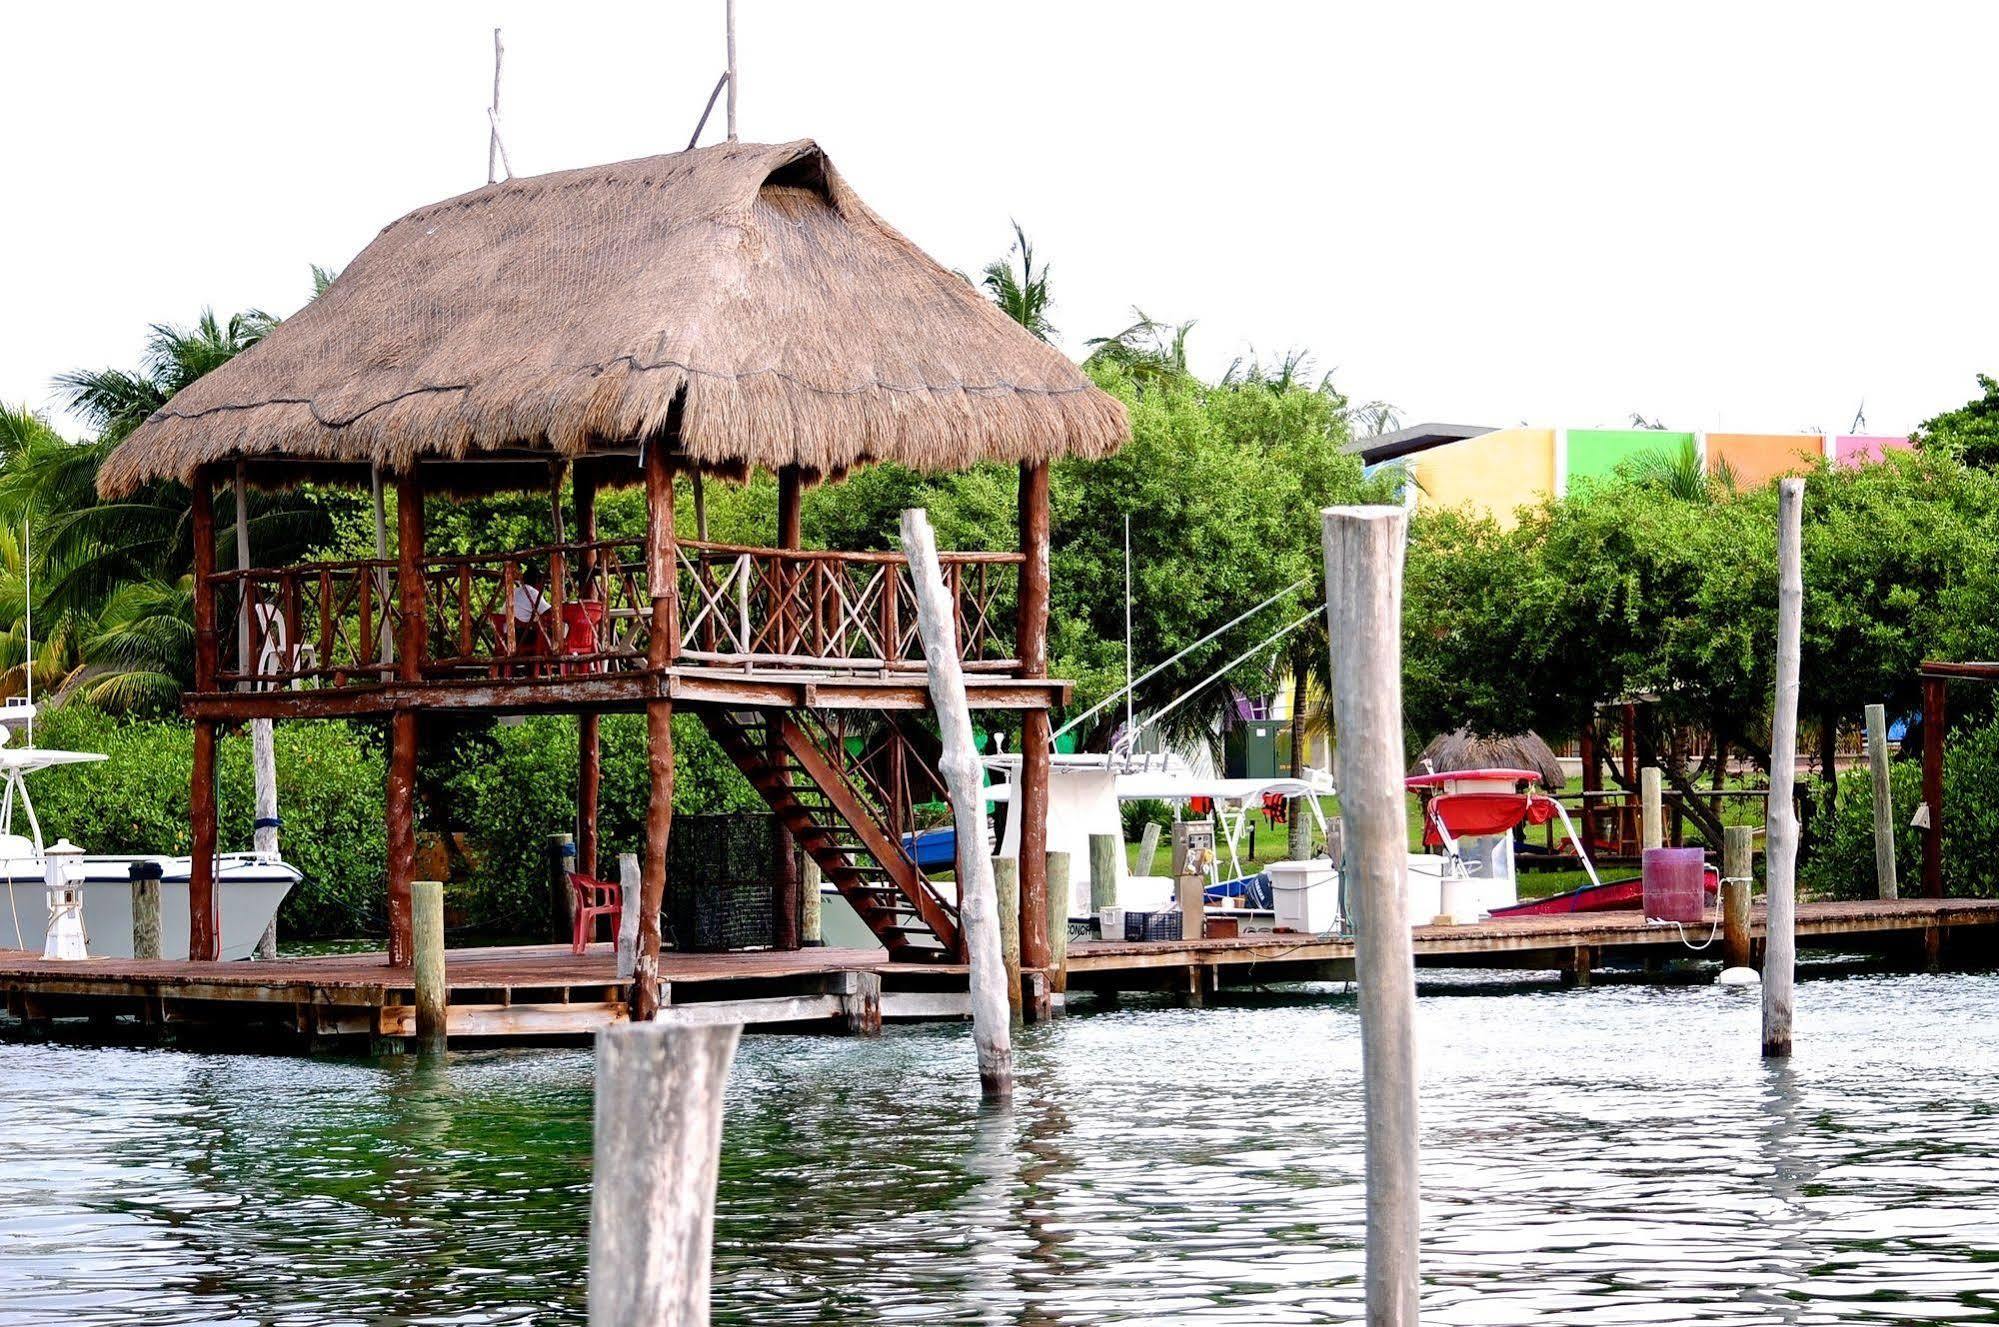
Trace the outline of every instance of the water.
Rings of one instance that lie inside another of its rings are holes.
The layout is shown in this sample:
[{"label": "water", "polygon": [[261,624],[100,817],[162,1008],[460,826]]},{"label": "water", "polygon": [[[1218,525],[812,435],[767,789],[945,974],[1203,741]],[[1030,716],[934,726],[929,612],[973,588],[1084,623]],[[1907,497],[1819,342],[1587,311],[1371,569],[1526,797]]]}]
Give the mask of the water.
[{"label": "water", "polygon": [[[1999,1323],[1999,976],[1901,977],[1808,982],[1799,987],[1799,1055],[1788,1068],[1758,1062],[1756,998],[1709,987],[1432,996],[1422,999],[1425,1319],[1437,1323]],[[892,1030],[876,1043],[771,1035],[745,1038],[730,1088],[715,1271],[717,1322],[1309,1323],[1355,1319],[1362,1240],[1357,1020],[1352,999],[1334,991],[1197,1012],[1134,1006],[1027,1030],[1017,1046],[1022,1104],[1010,1114],[981,1111],[963,1026]],[[581,1323],[588,1200],[590,1059],[587,1050],[454,1053],[445,1065],[0,1044],[0,1124],[14,1144],[0,1160],[0,1323]]]}]

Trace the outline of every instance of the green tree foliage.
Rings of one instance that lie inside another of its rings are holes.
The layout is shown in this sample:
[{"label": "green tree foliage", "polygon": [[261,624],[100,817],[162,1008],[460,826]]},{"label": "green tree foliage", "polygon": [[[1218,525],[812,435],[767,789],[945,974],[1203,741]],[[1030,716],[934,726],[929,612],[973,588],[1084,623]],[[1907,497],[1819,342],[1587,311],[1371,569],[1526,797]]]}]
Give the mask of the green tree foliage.
[{"label": "green tree foliage", "polygon": [[1013,320],[1044,341],[1052,340],[1057,331],[1048,317],[1053,304],[1049,289],[1047,264],[1036,267],[1032,245],[1018,222],[1013,222],[1015,241],[1006,257],[987,264],[980,281],[992,301]]},{"label": "green tree foliage", "polygon": [[1983,373],[1976,376],[1981,393],[1961,407],[1942,412],[1923,423],[1912,437],[1920,449],[1945,452],[1966,464],[1989,470],[1999,469],[1999,381]]}]

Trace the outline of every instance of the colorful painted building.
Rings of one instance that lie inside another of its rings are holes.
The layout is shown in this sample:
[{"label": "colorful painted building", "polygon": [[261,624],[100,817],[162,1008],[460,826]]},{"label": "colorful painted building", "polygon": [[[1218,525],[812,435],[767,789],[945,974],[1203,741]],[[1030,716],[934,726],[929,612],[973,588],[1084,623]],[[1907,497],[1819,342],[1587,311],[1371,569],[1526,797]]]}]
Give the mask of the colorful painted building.
[{"label": "colorful painted building", "polygon": [[1517,509],[1575,491],[1579,485],[1607,480],[1621,467],[1648,454],[1693,455],[1708,473],[1730,472],[1739,486],[1752,487],[1817,466],[1822,461],[1857,465],[1880,459],[1887,451],[1911,448],[1910,440],[1900,436],[1787,433],[1695,432],[1642,429],[1489,428],[1425,423],[1353,444],[1369,468],[1394,465],[1409,472],[1411,505],[1437,507],[1471,506],[1511,525]]}]

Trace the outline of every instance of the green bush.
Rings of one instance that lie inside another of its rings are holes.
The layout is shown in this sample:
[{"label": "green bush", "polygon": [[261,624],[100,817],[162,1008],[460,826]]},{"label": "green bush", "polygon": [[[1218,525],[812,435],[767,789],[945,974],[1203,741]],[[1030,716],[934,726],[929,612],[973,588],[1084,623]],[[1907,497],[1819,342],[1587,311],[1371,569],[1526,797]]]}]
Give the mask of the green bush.
[{"label": "green bush", "polygon": [[[1999,722],[1951,731],[1946,747],[1944,794],[1946,806],[1943,871],[1946,893],[1956,897],[1999,897],[1999,765]],[[1839,776],[1840,804],[1828,831],[1820,819],[1821,831],[1810,858],[1800,865],[1800,883],[1807,896],[1825,898],[1867,898],[1876,895],[1871,772],[1862,767]],[[1891,767],[1898,885],[1904,897],[1921,891],[1922,832],[1909,823],[1922,799],[1920,765],[1914,761],[1896,761]]]},{"label": "green bush", "polygon": [[[386,844],[381,812],[384,769],[379,746],[364,729],[329,721],[275,726],[282,853],[305,877],[287,898],[279,919],[283,933],[301,935],[346,935],[380,929]],[[105,753],[102,763],[57,768],[32,777],[30,788],[46,838],[67,837],[89,852],[187,854],[193,846],[189,806],[193,737],[191,726],[181,722],[121,720],[74,703],[46,713],[37,721],[36,742],[45,747]],[[219,741],[219,838],[223,850],[248,850],[253,838],[254,798],[249,736],[241,730]]]},{"label": "green bush", "polygon": [[[444,784],[457,826],[473,839],[476,862],[461,895],[467,921],[482,930],[536,934],[544,928],[548,901],[545,847],[548,834],[570,831],[574,826],[577,764],[576,720],[539,715],[458,744]],[[637,851],[641,845],[648,788],[645,728],[642,716],[611,715],[601,721],[602,775],[599,804],[600,870],[609,874],[620,851]],[[764,809],[762,801],[696,719],[684,714],[675,717],[675,811],[692,814]]]}]

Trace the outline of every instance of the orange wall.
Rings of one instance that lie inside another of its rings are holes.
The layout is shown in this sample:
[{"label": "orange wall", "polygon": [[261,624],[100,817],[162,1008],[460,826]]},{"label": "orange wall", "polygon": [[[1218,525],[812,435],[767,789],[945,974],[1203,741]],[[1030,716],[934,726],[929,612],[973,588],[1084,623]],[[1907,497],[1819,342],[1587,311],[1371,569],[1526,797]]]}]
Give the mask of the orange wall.
[{"label": "orange wall", "polygon": [[1425,451],[1414,458],[1413,470],[1418,489],[1417,503],[1424,506],[1447,507],[1466,505],[1491,514],[1505,527],[1515,524],[1515,508],[1534,504],[1553,492],[1555,477],[1554,453],[1555,433],[1552,429],[1515,428],[1500,430]]},{"label": "orange wall", "polygon": [[1753,488],[1783,476],[1805,472],[1815,467],[1824,457],[1823,441],[1819,435],[1727,433],[1707,433],[1706,438],[1706,464],[1711,473],[1718,472],[1724,463],[1733,471],[1738,487]]}]

